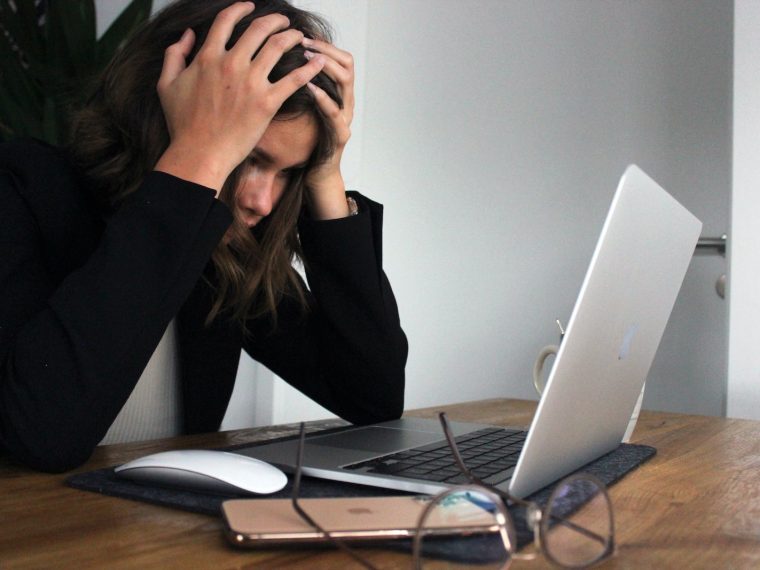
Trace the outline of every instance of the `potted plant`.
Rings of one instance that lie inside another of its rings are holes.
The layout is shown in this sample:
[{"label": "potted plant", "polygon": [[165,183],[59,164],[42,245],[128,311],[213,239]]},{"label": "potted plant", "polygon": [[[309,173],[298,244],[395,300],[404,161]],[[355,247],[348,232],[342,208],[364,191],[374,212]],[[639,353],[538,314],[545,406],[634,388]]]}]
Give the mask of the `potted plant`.
[{"label": "potted plant", "polygon": [[68,131],[68,117],[71,109],[86,99],[90,82],[105,66],[134,30],[151,15],[152,0],[132,0],[101,37],[96,39],[95,0],[0,0],[0,141],[23,136],[34,137],[56,145],[66,142]]}]

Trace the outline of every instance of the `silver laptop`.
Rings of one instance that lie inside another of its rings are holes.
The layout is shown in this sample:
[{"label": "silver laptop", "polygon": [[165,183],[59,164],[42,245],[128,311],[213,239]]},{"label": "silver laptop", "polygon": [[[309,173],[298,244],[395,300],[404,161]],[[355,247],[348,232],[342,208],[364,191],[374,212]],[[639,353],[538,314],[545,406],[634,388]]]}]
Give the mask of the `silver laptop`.
[{"label": "silver laptop", "polygon": [[[486,481],[522,498],[615,449],[621,442],[665,328],[695,248],[703,224],[635,165],[630,165],[621,178],[532,424],[527,432],[477,424],[452,423],[472,470]],[[438,421],[412,418],[404,418],[367,426],[353,426],[341,432],[308,437],[305,450],[303,473],[315,477],[421,493],[433,493],[462,481],[451,458]],[[235,451],[278,465],[291,473],[295,464],[297,441],[289,440]]]}]

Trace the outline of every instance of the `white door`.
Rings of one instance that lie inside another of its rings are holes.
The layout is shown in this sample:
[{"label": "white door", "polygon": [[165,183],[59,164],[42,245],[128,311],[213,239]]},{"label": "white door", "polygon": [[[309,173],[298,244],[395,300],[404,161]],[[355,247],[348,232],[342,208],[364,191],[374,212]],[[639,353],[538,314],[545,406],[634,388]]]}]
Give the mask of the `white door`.
[{"label": "white door", "polygon": [[[733,35],[734,31],[732,3],[687,3],[670,21],[673,43],[668,43],[668,35],[661,36],[657,46],[658,68],[669,78],[667,92],[651,95],[653,103],[658,103],[663,125],[659,147],[653,152],[641,151],[651,165],[650,174],[703,222],[703,238],[716,238],[726,234],[730,240],[732,165]],[[644,408],[670,411],[715,415],[725,415],[728,366],[728,302],[716,292],[716,281],[728,272],[729,259],[715,248],[698,247],[686,277],[648,378],[644,402]],[[708,26],[712,33],[700,35],[698,41],[692,40],[699,26]]]},{"label": "white door", "polygon": [[725,415],[727,377],[727,301],[720,297],[716,289],[716,281],[727,272],[727,259],[717,249],[709,247],[697,249],[686,277],[648,378],[643,407],[649,409],[712,415]]}]

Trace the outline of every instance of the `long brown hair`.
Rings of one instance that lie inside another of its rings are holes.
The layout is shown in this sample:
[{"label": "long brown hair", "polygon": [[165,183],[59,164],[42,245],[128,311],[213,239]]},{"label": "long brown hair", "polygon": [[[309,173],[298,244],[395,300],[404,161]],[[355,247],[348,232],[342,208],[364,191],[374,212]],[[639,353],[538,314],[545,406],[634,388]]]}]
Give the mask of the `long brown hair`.
[{"label": "long brown hair", "polygon": [[[106,211],[116,210],[127,195],[137,188],[168,146],[169,136],[156,88],[163,62],[165,48],[178,41],[186,28],[192,28],[197,37],[188,64],[203,43],[216,15],[234,0],[180,0],[169,5],[143,26],[122,49],[97,81],[87,105],[76,114],[72,131],[71,154],[91,184],[97,200]],[[279,110],[274,120],[287,120],[308,113],[316,119],[318,134],[317,145],[305,169],[294,173],[276,208],[251,231],[237,215],[224,241],[213,252],[216,295],[207,323],[224,311],[244,325],[245,319],[269,314],[276,322],[276,307],[284,295],[293,295],[306,307],[305,295],[300,280],[291,263],[302,254],[297,232],[297,221],[308,194],[305,190],[306,174],[334,152],[335,134],[307,88],[303,87],[290,97]],[[299,29],[308,37],[331,41],[329,26],[314,14],[295,8],[283,0],[257,0],[254,12],[237,23],[229,44],[233,45],[254,19],[272,13],[282,13],[290,19],[290,28]],[[268,77],[273,82],[306,63],[303,47],[297,46],[283,56]],[[224,185],[219,197],[235,212],[235,191],[244,168],[245,163],[235,169]],[[342,102],[334,82],[323,72],[311,81],[322,88],[342,107]]]}]

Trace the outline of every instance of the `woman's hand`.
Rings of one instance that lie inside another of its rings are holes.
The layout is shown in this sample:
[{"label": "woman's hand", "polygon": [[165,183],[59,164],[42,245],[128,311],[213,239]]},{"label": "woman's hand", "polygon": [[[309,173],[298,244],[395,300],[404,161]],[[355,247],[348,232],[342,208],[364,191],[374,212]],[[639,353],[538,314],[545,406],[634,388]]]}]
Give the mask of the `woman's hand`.
[{"label": "woman's hand", "polygon": [[324,41],[304,38],[301,43],[306,49],[307,58],[313,62],[321,55],[324,59],[324,71],[336,84],[343,101],[342,110],[329,95],[311,83],[307,83],[320,108],[331,123],[336,133],[336,149],[332,156],[324,163],[310,172],[306,182],[311,192],[312,216],[317,219],[333,219],[347,216],[349,212],[345,194],[345,186],[340,167],[343,152],[351,134],[350,128],[354,111],[354,64],[352,55]]},{"label": "woman's hand", "polygon": [[296,30],[286,30],[290,22],[284,15],[274,14],[255,19],[230,50],[225,48],[237,23],[255,9],[251,2],[238,2],[221,11],[215,19],[204,43],[189,66],[185,63],[195,42],[194,32],[188,29],[179,41],[167,48],[157,88],[172,141],[154,168],[219,191],[232,170],[248,156],[285,100],[317,74],[325,64],[325,56],[314,57],[305,65],[293,71],[275,83],[269,83],[268,75],[284,53],[303,41],[303,34]]}]

